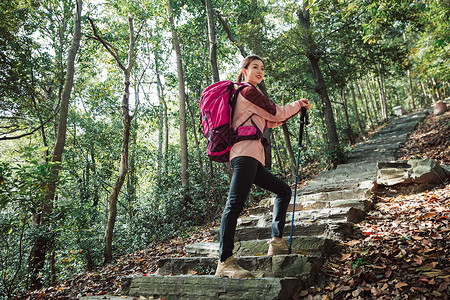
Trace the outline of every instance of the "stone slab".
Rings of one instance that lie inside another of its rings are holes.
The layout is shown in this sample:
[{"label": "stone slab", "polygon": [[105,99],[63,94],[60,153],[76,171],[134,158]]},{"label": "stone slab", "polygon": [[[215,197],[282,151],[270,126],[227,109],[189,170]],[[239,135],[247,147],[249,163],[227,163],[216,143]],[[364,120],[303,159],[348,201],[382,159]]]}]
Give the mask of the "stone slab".
[{"label": "stone slab", "polygon": [[[299,253],[317,256],[329,255],[329,254],[333,253],[333,249],[335,245],[335,241],[324,237],[308,236],[293,236],[292,241],[292,249],[293,253]],[[241,256],[262,256],[266,255],[269,247],[267,238],[263,240],[251,240],[235,242],[234,254],[236,257]],[[198,256],[207,257],[212,257],[217,258],[219,251],[219,243],[194,243],[185,246],[185,251],[189,257],[194,257]]]},{"label": "stone slab", "polygon": [[[237,257],[235,258],[238,262],[240,266],[249,271],[256,277],[282,277],[311,278],[317,275],[320,266],[323,262],[322,258],[295,254],[289,255],[265,256],[257,256]],[[170,258],[160,259],[158,263],[158,275],[184,275],[188,274],[195,275],[214,275],[217,265],[217,258],[205,257],[187,257],[183,258]]]},{"label": "stone slab", "polygon": [[304,281],[300,279],[284,278],[260,278],[246,279],[224,278],[217,278],[211,275],[201,276],[184,275],[172,276],[150,275],[152,276],[130,278],[129,287],[124,292],[126,295],[138,297],[142,296],[147,297],[183,300],[210,300],[225,299],[234,300],[238,299],[255,300],[277,300],[292,299],[297,288],[305,285]]},{"label": "stone slab", "polygon": [[[238,241],[257,239],[270,239],[272,235],[271,227],[243,227],[241,228],[237,228],[235,234],[235,240]],[[327,224],[309,223],[295,224],[293,231],[295,236],[321,236],[325,235],[328,229]],[[291,227],[289,222],[285,227],[283,232],[283,236],[289,236]]]},{"label": "stone slab", "polygon": [[[327,256],[336,252],[335,249],[336,242],[330,239],[322,237],[297,236],[292,238],[292,249],[293,253],[301,253],[306,255],[319,256]],[[236,256],[261,255],[265,255],[269,249],[269,245],[267,244],[267,240],[251,240],[249,241],[243,241],[235,245],[235,249]]]},{"label": "stone slab", "polygon": [[[293,235],[296,236],[320,236],[335,239],[341,239],[350,236],[353,232],[353,223],[348,223],[346,214],[342,219],[325,220],[313,222],[298,222],[294,224]],[[239,241],[257,239],[261,240],[264,239],[270,239],[272,235],[271,227],[240,227],[236,229],[235,236],[235,241]],[[291,213],[289,220],[288,219],[282,235],[286,237],[290,235],[291,225]],[[219,229],[210,230],[210,232],[214,237],[213,242],[219,242]]]},{"label": "stone slab", "polygon": [[132,300],[135,298],[132,296],[112,295],[102,295],[100,296],[83,296],[78,299],[83,300],[128,300]]}]

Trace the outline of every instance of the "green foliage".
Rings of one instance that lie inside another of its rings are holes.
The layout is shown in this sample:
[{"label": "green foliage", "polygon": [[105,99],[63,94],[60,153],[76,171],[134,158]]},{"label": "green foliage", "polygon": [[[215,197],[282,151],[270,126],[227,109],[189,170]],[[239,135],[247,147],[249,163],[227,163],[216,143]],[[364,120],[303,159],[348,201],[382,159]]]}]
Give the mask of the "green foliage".
[{"label": "green foliage", "polygon": [[17,207],[6,209],[4,207],[0,213],[0,259],[1,263],[0,274],[0,299],[7,299],[18,294],[22,286],[26,285],[27,272],[25,264],[27,255],[26,250],[29,245],[30,239],[27,233],[30,232],[28,221],[28,217],[24,216],[23,211]]},{"label": "green foliage", "polygon": [[48,188],[46,184],[54,175],[52,169],[56,164],[43,161],[35,158],[37,154],[40,155],[47,150],[38,146],[33,147],[24,147],[20,163],[16,163],[0,162],[0,206],[1,210],[0,217],[0,241],[0,259],[2,266],[0,273],[1,279],[0,292],[0,296],[10,296],[16,291],[26,282],[28,275],[26,268],[28,253],[26,252],[29,248],[31,242],[37,234],[49,239],[54,236],[51,227],[46,226],[39,229],[30,226],[29,222],[32,216],[38,216],[46,193]]}]

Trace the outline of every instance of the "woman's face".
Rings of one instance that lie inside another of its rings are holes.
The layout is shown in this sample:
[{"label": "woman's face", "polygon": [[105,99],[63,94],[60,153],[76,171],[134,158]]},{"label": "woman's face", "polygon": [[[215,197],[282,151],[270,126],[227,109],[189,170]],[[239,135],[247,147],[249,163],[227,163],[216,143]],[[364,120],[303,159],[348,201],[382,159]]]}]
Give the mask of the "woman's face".
[{"label": "woman's face", "polygon": [[245,76],[246,82],[247,82],[255,86],[260,83],[263,79],[265,74],[264,67],[264,65],[262,61],[258,59],[256,59],[251,62],[247,68],[243,68],[243,71]]}]

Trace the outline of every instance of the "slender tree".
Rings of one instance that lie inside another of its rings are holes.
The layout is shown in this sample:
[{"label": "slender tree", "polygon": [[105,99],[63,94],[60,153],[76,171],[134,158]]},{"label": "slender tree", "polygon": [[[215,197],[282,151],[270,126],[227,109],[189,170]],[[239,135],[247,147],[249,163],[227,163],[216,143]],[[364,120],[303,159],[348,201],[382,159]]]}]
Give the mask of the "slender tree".
[{"label": "slender tree", "polygon": [[351,126],[349,116],[347,99],[346,95],[345,86],[341,86],[340,91],[340,96],[342,101],[341,103],[343,107],[343,110],[345,119],[346,127],[345,131],[349,142],[352,145],[356,143],[353,132]]},{"label": "slender tree", "polygon": [[187,133],[186,110],[186,97],[184,77],[182,60],[180,42],[179,44],[178,34],[175,26],[173,13],[171,4],[169,0],[167,0],[167,7],[172,36],[172,40],[176,55],[177,70],[178,76],[179,107],[180,133],[181,161],[181,180],[183,186],[189,186],[188,171]]},{"label": "slender tree", "polygon": [[130,115],[129,104],[129,98],[130,76],[133,65],[135,42],[136,38],[134,33],[133,18],[128,16],[129,34],[128,62],[127,66],[124,65],[116,49],[99,35],[92,19],[88,18],[92,28],[94,36],[93,39],[99,41],[115,60],[122,72],[124,87],[123,85],[122,106],[122,143],[118,177],[115,182],[108,198],[108,218],[105,231],[104,240],[104,262],[106,263],[112,261],[112,247],[113,235],[117,214],[117,203],[119,194],[125,180],[128,168],[128,161],[130,134],[131,122],[134,115]]},{"label": "slender tree", "polygon": [[[76,0],[76,8],[74,16],[74,30],[71,45],[68,52],[66,67],[66,75],[62,91],[61,104],[59,114],[57,133],[56,139],[51,160],[55,165],[52,171],[53,175],[48,183],[46,184],[47,188],[42,206],[42,210],[39,214],[34,216],[34,226],[39,227],[48,222],[48,219],[52,212],[53,202],[55,198],[56,190],[62,157],[66,139],[67,119],[70,98],[72,90],[75,71],[75,59],[79,48],[81,36],[81,22],[82,0]],[[32,247],[29,266],[30,272],[30,287],[33,289],[38,289],[42,287],[42,283],[38,276],[44,267],[46,254],[50,247],[52,242],[44,235],[37,235]]]},{"label": "slender tree", "polygon": [[209,55],[209,58],[211,66],[213,81],[215,82],[220,81],[218,68],[217,63],[217,49],[216,34],[214,22],[213,9],[211,0],[204,0],[205,2],[207,16],[208,28]]},{"label": "slender tree", "polygon": [[310,16],[310,10],[308,1],[304,1],[302,6],[298,8],[297,13],[303,32],[303,36],[305,43],[306,51],[305,53],[310,63],[312,74],[315,84],[315,89],[321,100],[321,105],[325,121],[327,132],[328,141],[331,152],[335,153],[336,157],[334,158],[338,161],[342,159],[342,153],[340,148],[339,141],[331,104],[328,93],[319,64],[319,56],[317,52],[316,45],[318,44],[313,40]]},{"label": "slender tree", "polygon": [[364,129],[363,128],[360,118],[355,92],[353,83],[350,84],[350,89],[352,98],[352,102],[354,110],[356,120],[360,135],[361,136],[364,138],[366,138],[366,134]]}]

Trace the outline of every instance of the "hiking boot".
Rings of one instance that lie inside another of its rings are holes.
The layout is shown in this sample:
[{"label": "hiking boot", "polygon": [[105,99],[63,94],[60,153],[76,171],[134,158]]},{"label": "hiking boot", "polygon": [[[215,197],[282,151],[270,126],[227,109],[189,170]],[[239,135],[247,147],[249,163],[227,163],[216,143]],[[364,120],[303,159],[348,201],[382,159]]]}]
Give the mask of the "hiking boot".
[{"label": "hiking boot", "polygon": [[286,241],[287,240],[282,239],[280,242],[276,242],[273,240],[268,241],[269,246],[268,253],[267,255],[270,256],[284,254],[289,254],[289,247]]},{"label": "hiking boot", "polygon": [[242,268],[234,258],[235,257],[231,256],[224,262],[223,263],[219,261],[215,275],[215,277],[219,277],[240,278],[253,278],[253,275],[248,271]]}]

